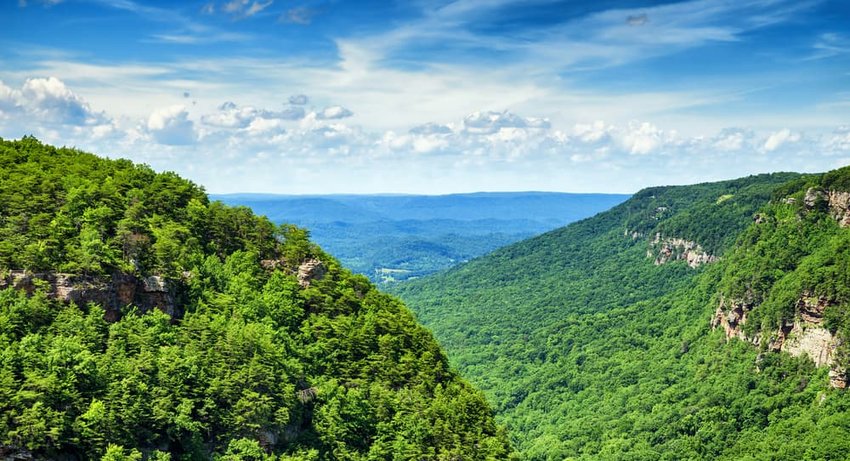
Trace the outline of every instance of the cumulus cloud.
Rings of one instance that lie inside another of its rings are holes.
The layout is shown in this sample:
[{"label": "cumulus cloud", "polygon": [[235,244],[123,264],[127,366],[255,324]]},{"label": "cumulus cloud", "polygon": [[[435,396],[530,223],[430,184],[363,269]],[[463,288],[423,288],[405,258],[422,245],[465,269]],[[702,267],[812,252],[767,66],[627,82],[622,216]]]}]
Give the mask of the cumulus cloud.
[{"label": "cumulus cloud", "polygon": [[290,96],[288,100],[290,104],[295,105],[305,105],[307,104],[309,100],[307,95],[301,94],[298,94]]},{"label": "cumulus cloud", "polygon": [[245,128],[257,115],[257,111],[251,107],[239,108],[234,102],[226,102],[218,107],[218,112],[211,114],[203,115],[200,120],[205,124],[216,127],[227,128]]},{"label": "cumulus cloud", "polygon": [[[436,181],[447,178],[439,192],[448,191],[459,181],[467,188],[516,188],[627,191],[651,184],[696,182],[775,170],[824,171],[850,161],[850,126],[827,131],[761,130],[737,127],[698,136],[684,136],[648,121],[609,124],[601,120],[560,127],[543,118],[511,112],[482,111],[394,130],[364,129],[351,118],[352,111],[336,104],[308,114],[302,104],[285,104],[278,109],[225,103],[215,109],[195,114],[182,105],[168,106],[136,119],[124,117],[113,119],[95,109],[58,79],[28,79],[18,87],[0,82],[0,137],[19,137],[30,133],[54,144],[75,146],[99,153],[112,153],[150,164],[156,168],[178,171],[216,191],[258,190],[281,191],[280,184],[303,183],[304,189],[287,191],[315,192],[317,187],[336,187],[335,192],[352,192],[344,179],[358,174],[358,184],[372,184],[376,191],[411,191],[408,182],[419,191],[437,191]],[[239,169],[241,181],[230,175]],[[167,89],[172,98],[181,96]],[[466,184],[469,177],[479,182]]]},{"label": "cumulus cloud", "polygon": [[595,144],[608,141],[613,127],[605,124],[603,121],[597,120],[592,123],[586,124],[576,124],[573,129],[576,140],[581,143],[590,144]]},{"label": "cumulus cloud", "polygon": [[47,78],[29,78],[17,89],[0,82],[0,118],[13,118],[16,123],[22,126],[30,125],[32,131],[34,124],[55,129],[62,126],[95,127],[102,125],[112,125],[112,120],[103,113],[94,111],[84,99],[72,91],[60,80],[54,77]]},{"label": "cumulus cloud", "polygon": [[341,119],[353,116],[353,112],[348,109],[341,106],[336,105],[324,108],[322,111],[317,113],[317,118],[321,120],[332,120]]},{"label": "cumulus cloud", "polygon": [[0,80],[0,116],[11,116],[12,112],[16,112],[21,109],[17,101],[16,91],[7,86]]},{"label": "cumulus cloud", "polygon": [[447,125],[440,124],[431,122],[411,128],[409,131],[411,134],[418,135],[439,135],[450,134],[454,131]]},{"label": "cumulus cloud", "polygon": [[801,135],[786,128],[770,134],[764,142],[763,147],[764,151],[771,152],[776,150],[787,144],[800,141]]},{"label": "cumulus cloud", "polygon": [[639,123],[631,122],[623,134],[621,141],[625,150],[631,154],[644,155],[657,151],[663,146],[673,141],[675,137],[675,133],[667,133],[650,123],[646,122]]},{"label": "cumulus cloud", "polygon": [[532,118],[525,118],[506,111],[502,112],[496,112],[492,111],[482,112],[478,111],[471,114],[464,118],[463,125],[465,131],[472,134],[493,134],[505,129],[518,128],[547,129],[551,126],[547,119]]},{"label": "cumulus cloud", "polygon": [[267,120],[299,120],[305,117],[305,112],[303,108],[299,106],[294,106],[286,107],[279,111],[271,111],[262,109],[258,109],[250,106],[239,107],[234,102],[225,102],[219,107],[217,112],[210,114],[202,115],[201,120],[204,124],[221,128],[245,128],[260,119]]},{"label": "cumulus cloud", "polygon": [[740,150],[752,148],[752,144],[755,137],[754,131],[737,128],[726,128],[711,139],[710,144],[714,149],[725,152],[742,151]]},{"label": "cumulus cloud", "polygon": [[291,107],[286,107],[280,111],[270,112],[267,113],[269,118],[275,118],[283,120],[299,120],[304,118],[306,114],[305,110],[299,106],[289,106]]},{"label": "cumulus cloud", "polygon": [[825,139],[824,146],[828,152],[850,152],[850,126],[843,126],[836,129]]},{"label": "cumulus cloud", "polygon": [[172,145],[185,145],[194,143],[197,139],[194,127],[194,122],[188,119],[189,114],[185,106],[179,105],[173,105],[153,112],[148,118],[146,126],[147,131],[155,141],[161,144]]},{"label": "cumulus cloud", "polygon": [[20,91],[20,105],[40,118],[56,123],[72,125],[95,125],[105,121],[103,114],[93,112],[88,103],[67,88],[62,81],[54,77],[47,78],[31,78],[26,80]]}]

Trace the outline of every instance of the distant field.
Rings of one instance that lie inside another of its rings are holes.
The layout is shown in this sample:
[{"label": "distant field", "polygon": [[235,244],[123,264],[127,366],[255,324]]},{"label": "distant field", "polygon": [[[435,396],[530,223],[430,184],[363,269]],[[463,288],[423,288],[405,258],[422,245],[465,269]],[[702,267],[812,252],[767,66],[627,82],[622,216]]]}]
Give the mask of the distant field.
[{"label": "distant field", "polygon": [[508,193],[479,193],[436,196],[402,195],[350,195],[304,196],[253,194],[214,195],[210,197],[232,205],[245,205],[279,223],[286,222],[308,228],[313,239],[354,271],[366,275],[375,282],[386,284],[427,275],[489,252],[497,248],[596,214],[624,201],[630,196],[611,194],[579,194],[536,192],[512,192]]}]

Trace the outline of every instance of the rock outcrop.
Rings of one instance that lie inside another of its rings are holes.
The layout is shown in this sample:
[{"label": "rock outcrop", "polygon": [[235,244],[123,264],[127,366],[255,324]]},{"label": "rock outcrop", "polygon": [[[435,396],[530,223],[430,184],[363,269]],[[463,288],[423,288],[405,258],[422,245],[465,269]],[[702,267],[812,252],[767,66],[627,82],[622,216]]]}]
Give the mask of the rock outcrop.
[{"label": "rock outcrop", "polygon": [[806,210],[820,209],[824,211],[828,210],[831,216],[838,222],[841,227],[850,227],[850,192],[834,190],[825,190],[818,188],[810,188],[806,191],[803,202]]},{"label": "rock outcrop", "polygon": [[732,300],[722,299],[711,322],[712,329],[722,328],[727,339],[737,338],[758,345],[767,340],[767,349],[774,352],[783,351],[795,356],[808,356],[818,367],[830,366],[830,383],[832,387],[846,388],[848,384],[847,372],[835,364],[835,356],[839,341],[830,331],[823,326],[823,313],[830,304],[827,298],[804,292],[797,304],[797,314],[792,322],[787,322],[772,332],[759,332],[749,337],[743,330],[742,326],[746,323],[748,313],[755,305],[747,300]]},{"label": "rock outcrop", "polygon": [[846,389],[850,383],[846,370],[834,367],[829,371],[829,376],[830,386],[834,388],[842,389]]},{"label": "rock outcrop", "polygon": [[317,280],[321,280],[327,272],[326,268],[320,260],[316,259],[308,259],[299,265],[297,273],[297,280],[300,285],[305,288],[309,287],[312,281]]},{"label": "rock outcrop", "polygon": [[850,226],[850,192],[838,191],[829,191],[827,195],[828,202],[831,215],[838,221],[841,227],[846,227]]},{"label": "rock outcrop", "polygon": [[671,261],[680,260],[686,261],[690,267],[695,268],[701,265],[715,262],[719,259],[705,251],[702,246],[692,241],[680,238],[670,237],[662,238],[659,232],[651,243],[650,248],[647,253],[648,257],[655,257],[655,265],[660,265],[665,264]]},{"label": "rock outcrop", "polygon": [[138,277],[133,275],[118,272],[108,276],[95,276],[77,275],[55,272],[33,273],[26,271],[12,270],[4,277],[0,277],[0,289],[11,288],[23,290],[31,294],[40,289],[50,298],[82,305],[95,302],[105,309],[107,321],[117,321],[129,306],[136,306],[142,313],[154,309],[159,309],[173,318],[181,318],[183,313],[179,299],[184,290],[182,284],[177,281],[159,276]]}]

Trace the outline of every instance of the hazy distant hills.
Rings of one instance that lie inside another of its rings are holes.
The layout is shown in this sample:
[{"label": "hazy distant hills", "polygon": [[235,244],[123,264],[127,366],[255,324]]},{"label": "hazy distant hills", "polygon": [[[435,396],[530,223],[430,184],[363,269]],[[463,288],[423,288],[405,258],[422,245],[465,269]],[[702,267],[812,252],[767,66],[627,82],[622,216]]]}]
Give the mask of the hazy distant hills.
[{"label": "hazy distant hills", "polygon": [[538,192],[498,192],[430,196],[416,195],[296,195],[240,194],[210,196],[231,205],[244,205],[276,222],[289,222],[308,228],[314,240],[340,259],[346,266],[379,282],[388,282],[426,275],[487,253],[497,248],[593,215],[617,205],[630,196],[619,194],[581,194]]}]

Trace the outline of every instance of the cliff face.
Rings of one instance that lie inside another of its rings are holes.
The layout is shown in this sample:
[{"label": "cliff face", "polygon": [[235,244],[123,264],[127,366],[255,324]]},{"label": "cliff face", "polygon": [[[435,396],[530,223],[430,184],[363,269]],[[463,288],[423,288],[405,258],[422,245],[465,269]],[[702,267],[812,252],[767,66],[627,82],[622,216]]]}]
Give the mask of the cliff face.
[{"label": "cliff face", "polygon": [[827,198],[831,214],[839,223],[841,227],[846,227],[850,226],[850,192],[838,191],[829,191],[827,194]]},{"label": "cliff face", "polygon": [[[835,358],[840,339],[835,337],[823,324],[824,311],[833,301],[823,296],[817,296],[810,292],[803,292],[796,303],[794,320],[785,322],[773,331],[761,331],[748,335],[742,328],[747,321],[748,313],[758,307],[751,298],[735,299],[722,299],[711,322],[712,328],[723,328],[727,339],[738,338],[761,346],[763,342],[768,351],[783,351],[796,356],[808,356],[818,367],[830,366],[830,382],[833,387],[844,388],[848,387],[848,378],[845,370],[837,365]],[[804,195],[803,202],[806,212],[820,208],[828,211],[831,217],[837,221],[842,228],[850,226],[850,193],[838,191],[829,191],[817,188],[809,188]],[[756,224],[763,223],[761,217],[757,215]],[[793,204],[793,199],[786,199],[785,203]]]},{"label": "cliff face", "polygon": [[834,354],[838,341],[823,325],[823,312],[830,302],[825,298],[804,294],[797,303],[798,314],[793,322],[787,322],[775,330],[767,333],[759,332],[750,336],[742,329],[747,320],[748,313],[755,307],[745,300],[721,300],[711,323],[713,329],[723,328],[727,339],[737,338],[760,346],[765,339],[767,349],[773,351],[784,351],[796,356],[808,355],[817,366],[832,365],[834,361]]},{"label": "cliff face", "polygon": [[650,244],[650,248],[647,252],[647,257],[655,257],[654,265],[660,265],[665,264],[671,261],[681,260],[686,261],[690,267],[695,268],[701,265],[715,262],[718,260],[717,256],[710,254],[704,250],[702,246],[695,242],[681,238],[673,237],[662,238],[661,234],[657,233],[654,240]]},{"label": "cliff face", "polygon": [[711,323],[712,329],[723,328],[727,340],[737,338],[758,345],[765,343],[767,351],[776,352],[783,351],[795,356],[808,356],[817,367],[830,366],[830,385],[837,388],[846,388],[850,382],[845,370],[837,365],[835,359],[836,351],[840,340],[823,326],[823,314],[830,301],[824,297],[817,297],[805,292],[797,304],[797,315],[792,323],[787,322],[775,330],[767,332],[758,332],[749,336],[742,328],[747,321],[748,314],[755,306],[746,300],[721,300]]},{"label": "cliff face", "polygon": [[129,274],[115,273],[108,277],[97,277],[53,272],[35,273],[13,270],[4,277],[0,277],[0,289],[11,287],[31,294],[41,288],[50,298],[82,305],[92,302],[101,305],[106,312],[105,316],[108,321],[117,321],[130,305],[135,306],[143,313],[153,309],[159,309],[173,318],[182,318],[183,312],[179,299],[183,294],[184,288],[182,283],[159,276],[137,277]]}]

